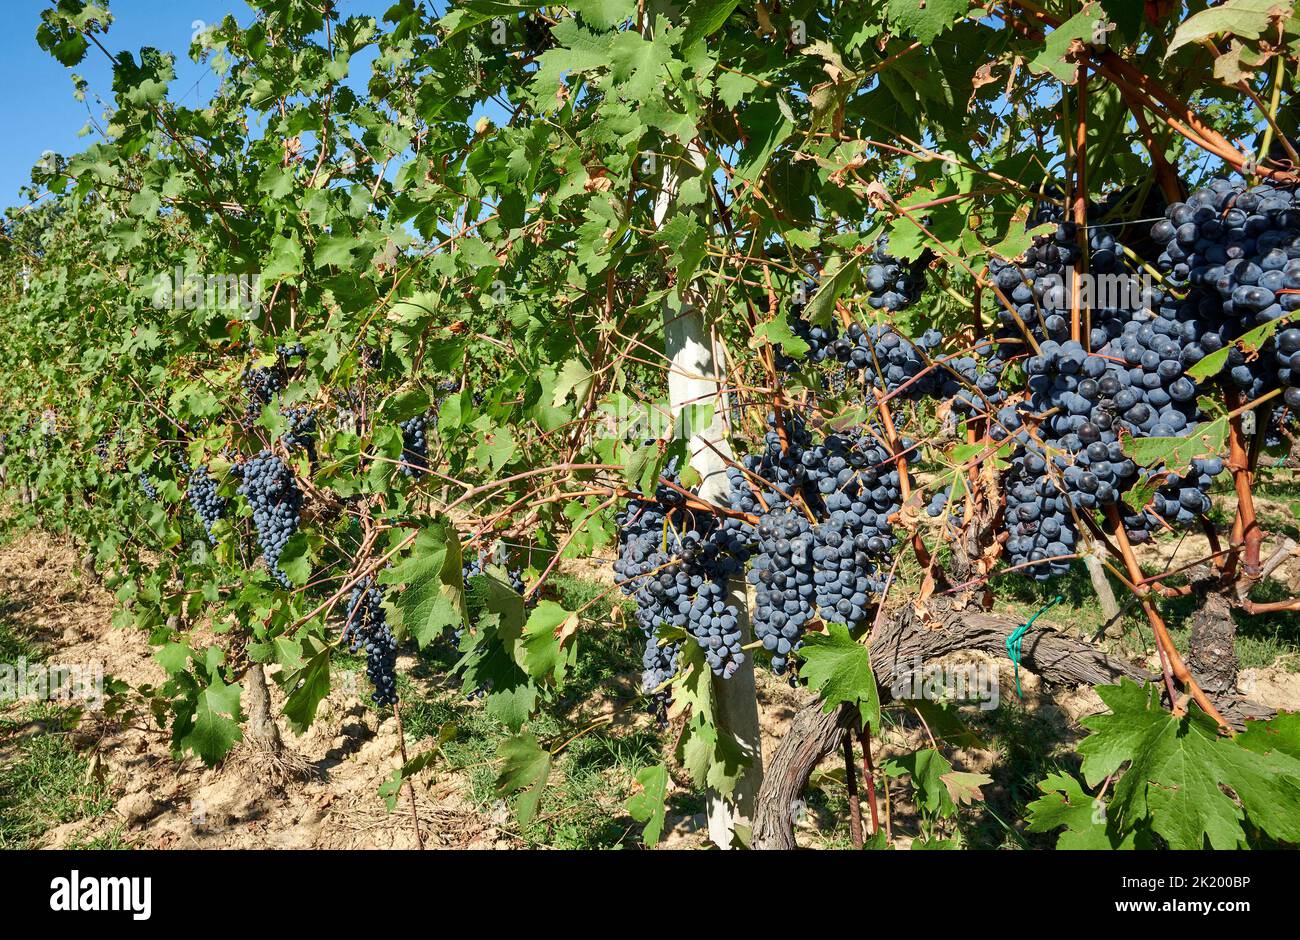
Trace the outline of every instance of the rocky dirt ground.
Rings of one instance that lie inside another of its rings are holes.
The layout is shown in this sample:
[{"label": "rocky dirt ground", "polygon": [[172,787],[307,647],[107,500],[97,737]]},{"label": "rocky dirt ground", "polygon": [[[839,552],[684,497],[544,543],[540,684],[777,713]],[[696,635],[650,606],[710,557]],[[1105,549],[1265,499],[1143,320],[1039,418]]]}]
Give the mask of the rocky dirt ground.
[{"label": "rocky dirt ground", "polygon": [[[99,830],[122,826],[126,843],[143,848],[405,848],[416,845],[409,803],[405,799],[391,815],[377,795],[378,787],[400,762],[396,720],[364,707],[345,682],[323,703],[317,722],[300,738],[281,727],[282,734],[309,766],[304,778],[275,786],[262,779],[252,754],[238,751],[215,769],[191,757],[178,763],[171,757],[168,734],[139,720],[128,727],[90,712],[73,734],[78,748],[92,755],[91,772],[102,775],[114,799],[114,811],[99,820],[68,822],[46,833],[45,844],[52,848],[93,839]],[[48,662],[104,665],[106,673],[136,686],[166,678],[142,632],[110,627],[114,598],[79,574],[74,553],[40,534],[31,534],[0,548],[0,595],[8,600],[7,616],[46,650]],[[423,836],[428,846],[467,848],[511,847],[518,843],[508,834],[506,806],[488,815],[462,797],[463,783],[455,775],[427,773],[416,781],[417,811]],[[0,764],[17,745],[19,735],[43,733],[43,728],[20,728],[0,743]],[[279,705],[278,688],[271,686],[272,704]]]}]

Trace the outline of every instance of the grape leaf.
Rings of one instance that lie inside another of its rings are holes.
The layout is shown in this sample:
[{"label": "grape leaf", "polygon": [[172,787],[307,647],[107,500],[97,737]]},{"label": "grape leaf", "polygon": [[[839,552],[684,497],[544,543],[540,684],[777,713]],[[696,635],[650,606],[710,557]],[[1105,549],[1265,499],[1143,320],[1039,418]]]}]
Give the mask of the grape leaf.
[{"label": "grape leaf", "polygon": [[917,796],[917,802],[929,813],[947,817],[956,812],[956,806],[944,777],[953,771],[952,765],[940,752],[932,748],[926,748],[886,761],[882,766],[885,773],[892,777],[909,776]]},{"label": "grape leaf", "polygon": [[682,44],[686,47],[715,33],[723,24],[739,4],[739,0],[697,0],[689,5],[688,22]]},{"label": "grape leaf", "polygon": [[584,22],[601,29],[612,29],[630,17],[636,10],[635,0],[575,0],[569,6],[581,15]]},{"label": "grape leaf", "polygon": [[328,696],[330,689],[330,647],[315,637],[308,635],[301,642],[306,648],[306,658],[300,658],[294,669],[282,668],[276,675],[277,682],[287,694],[283,712],[295,734],[302,735],[313,722],[319,703]]},{"label": "grape leaf", "polygon": [[576,632],[579,621],[578,615],[566,610],[551,600],[541,600],[528,618],[516,655],[519,665],[531,676],[538,679],[549,676],[557,682],[562,680],[566,669],[572,663],[574,648],[565,649],[566,642]]},{"label": "grape leaf", "polygon": [[261,273],[264,283],[272,283],[276,281],[301,274],[303,270],[303,250],[296,234],[285,236],[278,236],[273,240],[271,252]]},{"label": "grape leaf", "polygon": [[1266,755],[1275,751],[1300,761],[1300,712],[1281,712],[1268,721],[1247,721],[1245,731],[1238,735],[1235,740],[1240,745],[1258,753]]},{"label": "grape leaf", "polygon": [[571,392],[575,394],[577,401],[581,404],[585,399],[594,377],[594,373],[577,358],[572,358],[565,363],[556,382],[552,400],[553,407],[558,407],[564,404]]},{"label": "grape leaf", "polygon": [[810,688],[816,690],[824,705],[824,711],[829,712],[842,704],[849,704],[858,709],[862,721],[878,731],[880,720],[879,694],[871,667],[869,650],[850,636],[847,627],[841,624],[828,624],[826,634],[809,634],[800,652],[804,662],[800,672]]},{"label": "grape leaf", "polygon": [[822,279],[817,290],[808,303],[805,312],[805,318],[808,322],[823,326],[831,323],[836,303],[856,276],[863,254],[851,255],[846,261],[837,255],[833,257],[827,267]]},{"label": "grape leaf", "polygon": [[665,819],[665,801],[668,778],[667,768],[664,763],[644,768],[637,772],[635,778],[642,788],[641,792],[632,795],[627,802],[627,810],[634,819],[645,824],[643,832],[643,840],[647,846],[653,847],[658,844],[663,830]]},{"label": "grape leaf", "polygon": [[1194,458],[1218,455],[1224,451],[1228,433],[1228,422],[1226,417],[1221,417],[1198,425],[1186,437],[1125,437],[1122,442],[1123,452],[1142,467],[1164,466],[1174,470],[1189,466]]},{"label": "grape leaf", "polygon": [[1267,31],[1275,18],[1286,19],[1294,16],[1294,3],[1283,0],[1228,0],[1222,3],[1193,15],[1179,25],[1166,51],[1166,60],[1183,46],[1221,35],[1229,35],[1256,40]]},{"label": "grape leaf", "polygon": [[1049,72],[1065,84],[1073,85],[1077,78],[1078,70],[1070,55],[1072,45],[1077,41],[1088,43],[1093,39],[1099,24],[1105,19],[1096,2],[1089,0],[1076,14],[1048,34],[1041,52],[1029,64],[1031,71],[1038,73]]},{"label": "grape leaf", "polygon": [[399,632],[413,635],[422,649],[448,626],[465,624],[467,619],[460,544],[454,529],[449,522],[439,521],[421,529],[409,554],[400,562],[380,572],[378,579],[381,584],[405,585],[395,598],[386,598],[385,605],[399,613]]},{"label": "grape leaf", "polygon": [[1232,350],[1236,347],[1247,353],[1257,352],[1277,330],[1300,318],[1300,311],[1292,311],[1256,327],[1245,333],[1229,344],[1205,356],[1186,370],[1187,376],[1198,382],[1218,375],[1222,370]]},{"label": "grape leaf", "polygon": [[[1186,715],[1176,716],[1161,707],[1157,688],[1122,680],[1119,685],[1098,687],[1098,693],[1111,711],[1082,720],[1092,733],[1079,746],[1084,776],[1091,787],[1128,765],[1115,786],[1109,810],[1119,831],[1128,833],[1149,819],[1150,828],[1174,848],[1234,848],[1247,844],[1246,820],[1270,837],[1286,843],[1300,843],[1300,815],[1294,811],[1300,800],[1300,761],[1278,749],[1262,754],[1218,734],[1217,724],[1193,705]],[[1236,801],[1222,788],[1232,788]]]},{"label": "grape leaf", "polygon": [[192,704],[192,709],[182,706],[176,710],[176,730],[175,741],[179,748],[192,751],[209,766],[217,764],[242,737],[239,724],[241,687],[236,683],[227,685],[215,674],[206,688],[201,689]]},{"label": "grape leaf", "polygon": [[1218,375],[1223,368],[1231,351],[1233,345],[1228,345],[1204,356],[1185,371],[1186,375],[1198,383]]},{"label": "grape leaf", "polygon": [[286,576],[292,584],[299,586],[305,585],[310,578],[312,569],[309,548],[309,541],[306,533],[298,530],[286,541],[276,565]]},{"label": "grape leaf", "polygon": [[[378,789],[378,795],[384,799],[388,811],[392,812],[396,807],[403,784],[433,762],[439,753],[439,749],[435,747],[420,754],[409,760],[401,767],[393,770]],[[445,725],[440,731],[439,745],[445,742]]]},{"label": "grape leaf", "polygon": [[900,32],[913,37],[926,46],[930,45],[938,35],[953,25],[955,21],[966,14],[970,4],[965,0],[889,0],[886,15],[891,26]]},{"label": "grape leaf", "polygon": [[[537,705],[538,695],[536,686],[530,682],[521,682],[507,687],[494,687],[488,694],[484,703],[485,712],[492,718],[513,731],[517,731],[532,715]],[[475,690],[471,688],[466,690],[467,694]]]},{"label": "grape leaf", "polygon": [[552,754],[541,748],[533,733],[526,732],[504,740],[497,753],[504,763],[496,781],[496,793],[500,797],[519,792],[516,807],[519,820],[522,825],[528,825],[534,817],[550,773],[552,762]]},{"label": "grape leaf", "polygon": [[984,796],[980,788],[993,782],[992,778],[987,775],[979,773],[959,771],[955,770],[942,774],[940,778],[954,804],[969,806],[975,800],[983,800]]},{"label": "grape leaf", "polygon": [[1109,823],[1105,804],[1088,795],[1074,776],[1056,772],[1037,784],[1044,795],[1027,806],[1027,831],[1032,832],[1050,832],[1064,825],[1065,829],[1059,836],[1055,847],[1062,850],[1129,849],[1135,848],[1136,834],[1131,832],[1121,837]]}]

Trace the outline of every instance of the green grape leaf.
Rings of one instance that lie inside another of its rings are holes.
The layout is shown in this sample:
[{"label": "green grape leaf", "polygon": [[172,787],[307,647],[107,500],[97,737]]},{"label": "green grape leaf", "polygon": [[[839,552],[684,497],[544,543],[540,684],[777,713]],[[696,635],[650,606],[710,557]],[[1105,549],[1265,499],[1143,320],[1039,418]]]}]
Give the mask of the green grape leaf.
[{"label": "green grape leaf", "polygon": [[918,804],[931,814],[947,817],[955,814],[956,808],[949,787],[944,778],[953,771],[952,766],[940,752],[931,748],[926,748],[886,761],[882,766],[885,773],[892,777],[908,776],[916,793]]},{"label": "green grape leaf", "polygon": [[295,734],[301,735],[312,725],[319,705],[329,694],[331,682],[330,667],[330,647],[316,637],[308,635],[301,641],[306,652],[293,669],[283,668],[276,674],[277,681],[287,696],[282,711]]},{"label": "green grape leaf", "polygon": [[491,718],[516,732],[533,714],[537,707],[538,695],[537,688],[532,682],[521,682],[507,687],[494,687],[488,694],[484,702],[484,710]]},{"label": "green grape leaf", "polygon": [[273,240],[271,252],[261,273],[265,283],[272,284],[277,281],[303,274],[303,250],[296,234],[285,236],[278,236]]},{"label": "green grape leaf", "polygon": [[1232,36],[1249,39],[1258,39],[1269,29],[1275,18],[1285,18],[1292,15],[1293,4],[1284,0],[1225,0],[1225,2],[1194,14],[1179,25],[1165,52],[1166,60],[1185,45],[1220,36]]},{"label": "green grape leaf", "polygon": [[1123,452],[1141,467],[1163,466],[1173,470],[1189,466],[1194,458],[1214,456],[1225,451],[1229,427],[1227,416],[1197,425],[1186,437],[1125,437],[1122,441]]},{"label": "green grape leaf", "polygon": [[[1149,820],[1150,828],[1174,848],[1234,848],[1247,844],[1246,820],[1272,838],[1292,844],[1300,842],[1300,761],[1279,749],[1262,754],[1218,734],[1217,724],[1193,705],[1183,717],[1165,711],[1153,686],[1143,688],[1125,679],[1117,686],[1100,686],[1097,691],[1111,711],[1082,721],[1093,733],[1079,745],[1085,779],[1093,787],[1127,763],[1128,767],[1115,785],[1110,807],[1119,831],[1128,832]],[[1236,794],[1236,801],[1222,789],[1226,785]]]},{"label": "green grape leaf", "polygon": [[859,254],[844,260],[837,255],[833,256],[824,273],[818,288],[808,303],[805,312],[805,319],[810,323],[826,326],[832,322],[836,303],[856,277],[863,255]]},{"label": "green grape leaf", "polygon": [[[383,781],[378,789],[378,795],[384,798],[387,810],[391,813],[395,808],[404,783],[411,779],[434,761],[440,752],[436,746],[409,760],[401,767],[393,770],[389,777]],[[443,742],[440,735],[439,746]]]},{"label": "green grape leaf", "polygon": [[521,668],[535,679],[550,678],[557,682],[562,680],[566,670],[573,660],[573,648],[565,649],[566,642],[576,633],[579,623],[579,615],[566,610],[551,600],[541,600],[529,616],[520,644],[516,652],[516,659]]},{"label": "green grape leaf", "polygon": [[1049,72],[1064,84],[1071,85],[1076,82],[1078,70],[1070,55],[1071,47],[1077,41],[1089,43],[1093,40],[1099,24],[1104,23],[1105,17],[1094,0],[1088,0],[1075,15],[1048,33],[1042,50],[1028,65],[1034,73]]},{"label": "green grape leaf", "polygon": [[658,844],[663,832],[666,808],[665,802],[668,779],[668,771],[666,765],[658,764],[638,770],[635,779],[642,788],[640,792],[634,794],[627,800],[627,809],[632,818],[644,824],[643,840],[646,845],[652,847]]},{"label": "green grape leaf", "polygon": [[1065,829],[1059,836],[1056,847],[1063,850],[1130,849],[1135,848],[1135,834],[1131,832],[1121,838],[1109,823],[1106,804],[1088,795],[1074,776],[1062,773],[1054,773],[1038,783],[1038,788],[1044,795],[1027,806],[1027,831],[1032,832],[1050,832],[1064,825]]},{"label": "green grape leaf", "polygon": [[594,378],[594,374],[589,367],[583,364],[581,360],[574,358],[565,362],[557,380],[552,400],[552,407],[559,407],[565,403],[572,392],[580,404],[585,400]]},{"label": "green grape leaf", "polygon": [[926,46],[930,45],[938,35],[952,26],[959,19],[966,15],[970,5],[964,0],[889,0],[886,15],[891,26],[901,33],[911,36]]},{"label": "green grape leaf", "polygon": [[[732,734],[718,728],[701,714],[693,714],[685,727],[678,749],[678,755],[685,770],[696,785],[710,787],[725,796],[733,792],[738,781],[751,761]],[[711,679],[711,674],[705,669],[706,676]]]},{"label": "green grape leaf", "polygon": [[1230,344],[1208,354],[1185,370],[1185,374],[1193,380],[1199,383],[1216,376],[1221,372],[1234,346]]},{"label": "green grape leaf", "polygon": [[850,636],[847,627],[841,624],[828,624],[826,634],[808,634],[800,653],[804,663],[799,672],[811,690],[817,691],[827,713],[844,703],[857,708],[862,720],[874,730],[879,730],[880,718],[879,693],[871,666],[869,650]]},{"label": "green grape leaf", "polygon": [[750,348],[759,348],[765,342],[780,347],[784,354],[795,359],[803,357],[810,349],[808,343],[794,334],[789,325],[788,313],[781,311],[772,319],[759,323],[754,330],[749,341]]},{"label": "green grape leaf", "polygon": [[173,642],[164,645],[154,652],[154,657],[169,675],[174,675],[186,669],[190,658],[194,653],[186,643]]},{"label": "green grape leaf", "polygon": [[297,586],[305,585],[310,579],[312,568],[309,547],[309,539],[305,532],[297,531],[288,539],[277,562],[277,567],[284,573],[291,583]]},{"label": "green grape leaf", "polygon": [[1239,745],[1262,755],[1266,755],[1275,752],[1300,761],[1300,712],[1280,712],[1274,717],[1266,721],[1252,720],[1246,722],[1246,729],[1234,739]]},{"label": "green grape leaf", "polygon": [[503,764],[496,781],[496,791],[499,798],[518,792],[516,808],[520,823],[526,826],[530,824],[535,815],[549,777],[552,763],[552,754],[541,748],[534,734],[526,732],[504,740],[497,753]]},{"label": "green grape leaf", "polygon": [[213,676],[208,686],[201,689],[189,707],[178,707],[175,714],[175,741],[180,749],[191,751],[209,766],[215,766],[242,737],[239,724],[241,687],[237,683],[226,685],[218,676]]},{"label": "green grape leaf", "polygon": [[439,636],[446,627],[466,625],[468,616],[464,592],[461,549],[455,529],[449,521],[441,520],[430,524],[421,530],[408,554],[399,562],[379,573],[378,580],[383,584],[403,586],[394,599],[391,595],[384,602],[400,614],[399,631],[413,635],[422,649]]},{"label": "green grape leaf", "polygon": [[313,258],[316,267],[336,266],[342,268],[348,267],[352,259],[352,254],[360,245],[359,240],[349,234],[323,236],[316,242]]},{"label": "green grape leaf", "polygon": [[1231,352],[1235,348],[1248,354],[1258,352],[1272,335],[1283,327],[1300,318],[1300,310],[1287,312],[1276,318],[1258,326],[1243,334],[1227,345],[1205,356],[1186,370],[1187,376],[1198,382],[1217,376],[1223,369]]},{"label": "green grape leaf", "polygon": [[627,20],[636,10],[635,0],[575,0],[569,7],[581,15],[584,22],[599,29],[606,30],[612,29]]}]

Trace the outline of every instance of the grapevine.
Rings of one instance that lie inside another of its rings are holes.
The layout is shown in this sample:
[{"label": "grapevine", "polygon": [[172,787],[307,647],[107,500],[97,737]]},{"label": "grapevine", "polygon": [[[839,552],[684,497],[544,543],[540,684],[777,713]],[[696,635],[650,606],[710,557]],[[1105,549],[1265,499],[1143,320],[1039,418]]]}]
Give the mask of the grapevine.
[{"label": "grapevine", "polygon": [[[1279,570],[1296,563],[1292,523],[1279,513],[1300,449],[1300,176],[1294,87],[1300,31],[1289,0],[1266,14],[1242,4],[1067,4],[1063,2],[642,5],[627,2],[521,9],[398,3],[378,15],[296,0],[254,4],[194,35],[189,65],[222,76],[191,99],[174,88],[178,58],[156,48],[110,54],[108,5],[64,0],[39,13],[37,43],[103,104],[85,152],[42,159],[0,229],[0,310],[6,325],[0,480],[6,525],[66,540],[119,604],[113,624],[139,629],[165,679],[112,686],[112,715],[145,715],[167,729],[170,752],[220,769],[244,746],[283,755],[320,716],[338,714],[340,652],[366,656],[366,718],[395,723],[398,742],[382,795],[408,794],[415,842],[424,842],[414,777],[448,774],[460,728],[493,737],[494,796],[520,816],[511,838],[556,837],[568,816],[553,805],[593,753],[635,753],[636,766],[600,770],[639,824],[617,838],[658,841],[677,790],[698,791],[718,845],[793,846],[789,785],[804,789],[822,759],[845,763],[816,779],[847,798],[847,845],[901,845],[890,813],[910,813],[908,845],[960,845],[959,803],[1016,815],[1005,839],[1183,847],[1300,845],[1300,770],[1282,748],[1256,746],[1290,726],[1242,689],[1237,644],[1300,610]],[[930,724],[992,721],[904,681],[973,651],[1042,698],[1085,680],[1106,708],[1060,773],[983,794]],[[1183,786],[1172,785],[1165,721],[1205,738]],[[804,697],[808,711],[775,737],[759,718],[781,696]],[[1067,811],[1095,802],[1114,810],[1084,834]],[[111,85],[91,89],[88,58],[112,72]]]}]

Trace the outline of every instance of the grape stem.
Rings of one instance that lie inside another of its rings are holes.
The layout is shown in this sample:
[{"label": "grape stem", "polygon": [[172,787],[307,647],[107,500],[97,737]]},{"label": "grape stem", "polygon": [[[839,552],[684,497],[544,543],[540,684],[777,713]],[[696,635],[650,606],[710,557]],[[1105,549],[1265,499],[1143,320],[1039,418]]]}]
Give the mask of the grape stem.
[{"label": "grape stem", "polygon": [[[1130,581],[1139,594],[1144,611],[1152,628],[1162,659],[1162,667],[1166,657],[1168,668],[1206,714],[1213,718],[1225,732],[1231,734],[1231,728],[1191,674],[1174,645],[1164,622],[1146,590],[1137,585],[1143,576],[1123,526],[1117,507],[1112,504],[1106,507],[1106,516],[1112,536],[1119,547]],[[1170,689],[1172,710],[1177,714],[1181,714],[1183,710]],[[1167,684],[1170,678],[1166,675]]]},{"label": "grape stem", "polygon": [[[1163,149],[1156,137],[1141,102],[1124,89],[1120,89],[1120,94],[1134,117],[1145,148],[1151,158],[1158,184],[1165,199],[1169,203],[1184,201],[1185,196],[1184,188],[1175,169],[1167,160]],[[1125,254],[1131,254],[1130,250],[1125,247]]]},{"label": "grape stem", "polygon": [[1229,464],[1238,500],[1232,540],[1233,554],[1228,564],[1229,570],[1233,567],[1238,549],[1245,548],[1242,562],[1243,576],[1237,588],[1247,590],[1260,578],[1260,555],[1263,533],[1257,521],[1251,489],[1254,462],[1246,448],[1241,421],[1241,395],[1234,388],[1224,392],[1229,408],[1234,410],[1229,422]]},{"label": "grape stem", "polygon": [[[876,394],[881,422],[887,438],[890,449],[894,454],[897,471],[899,475],[900,500],[903,505],[907,503],[911,489],[908,474],[907,458],[903,454],[889,407],[878,389]],[[919,564],[923,567],[930,567],[931,557],[918,532],[912,532],[911,543]]]},{"label": "grape stem", "polygon": [[[416,796],[412,782],[408,778],[405,782],[405,788],[410,802],[411,816],[414,834],[419,850],[424,850],[425,846],[421,830],[416,801]],[[393,711],[396,721],[402,765],[404,769],[408,762],[408,758],[401,713],[397,702],[393,703]]]},{"label": "grape stem", "polygon": [[[1190,106],[1134,65],[1108,49],[1095,49],[1085,45],[1083,50],[1095,64],[1098,71],[1117,86],[1127,101],[1142,104],[1171,128],[1199,147],[1218,156],[1243,176],[1260,175],[1284,183],[1297,182],[1297,175],[1291,171],[1255,165],[1254,160],[1241,152],[1228,140],[1203,122]],[[1061,27],[1061,20],[1045,11],[1041,6],[1028,0],[1010,0],[1009,5],[1017,8],[1037,22],[1055,29]]]},{"label": "grape stem", "polygon": [[871,736],[870,725],[863,723],[859,737],[863,752],[863,773],[867,794],[872,826],[871,836],[880,831],[880,823],[877,805],[877,798],[874,774],[875,770],[871,750]]},{"label": "grape stem", "polygon": [[525,601],[536,595],[564,554],[569,545],[574,539],[585,527],[593,519],[619,499],[617,494],[608,498],[585,516],[575,525],[571,529],[555,552],[552,559],[538,579],[524,594]]},{"label": "grape stem", "polygon": [[1078,108],[1076,116],[1075,161],[1073,212],[1076,229],[1076,240],[1079,248],[1074,267],[1075,276],[1071,288],[1071,340],[1086,343],[1085,348],[1090,348],[1088,341],[1090,330],[1084,331],[1084,312],[1081,307],[1081,287],[1084,276],[1089,269],[1088,255],[1090,242],[1087,225],[1087,198],[1086,177],[1087,145],[1088,61],[1086,55],[1079,55],[1077,68]]},{"label": "grape stem", "polygon": [[845,784],[847,789],[850,813],[850,824],[851,838],[854,849],[862,849],[864,845],[860,802],[855,773],[855,764],[853,751],[852,736],[847,733],[843,736],[842,746],[844,758]]}]

